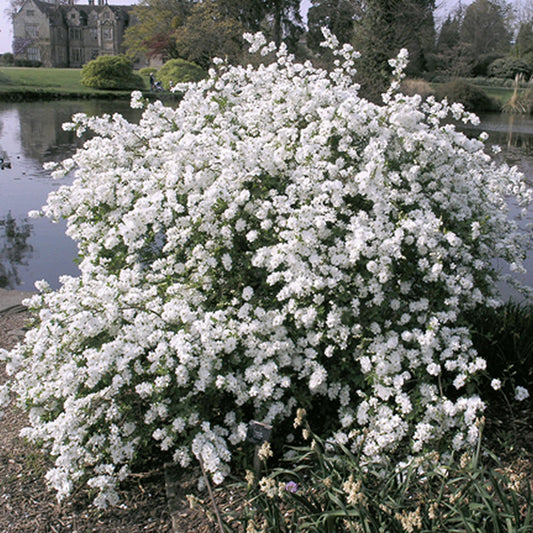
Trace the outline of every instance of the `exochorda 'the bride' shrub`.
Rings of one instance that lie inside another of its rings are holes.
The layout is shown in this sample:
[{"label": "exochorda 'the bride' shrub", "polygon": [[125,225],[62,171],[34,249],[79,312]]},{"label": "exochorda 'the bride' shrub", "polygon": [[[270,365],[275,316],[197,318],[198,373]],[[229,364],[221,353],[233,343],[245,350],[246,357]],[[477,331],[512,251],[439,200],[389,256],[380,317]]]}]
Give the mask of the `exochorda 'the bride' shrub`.
[{"label": "exochorda 'the bride' shrub", "polygon": [[[477,305],[496,305],[494,258],[502,258],[519,268],[526,240],[506,215],[506,195],[513,193],[525,204],[531,196],[517,170],[495,164],[485,152],[483,143],[459,133],[446,119],[476,120],[459,106],[395,94],[407,58],[403,52],[393,62],[396,78],[381,107],[362,99],[351,81],[357,55],[347,46],[337,52],[337,68],[330,73],[295,61],[281,48],[274,64],[256,68],[219,65],[207,79],[189,88],[177,110],[148,103],[138,126],[118,116],[97,118],[77,115],[70,127],[80,133],[89,128],[98,134],[61,166],[63,172],[75,169],[76,181],[51,194],[43,212],[54,219],[67,218],[69,235],[78,242],[81,260],[79,277],[64,277],[57,292],[40,283],[41,293],[30,300],[39,317],[23,344],[2,356],[12,377],[2,390],[4,399],[14,394],[29,410],[30,424],[23,434],[46,445],[56,460],[47,477],[61,498],[82,480],[97,490],[96,505],[117,501],[113,486],[127,475],[136,456],[155,442],[185,466],[198,457],[217,483],[228,473],[232,449],[246,438],[246,427],[251,418],[274,424],[293,416],[297,406],[326,401],[337,408],[335,440],[361,450],[363,460],[382,463],[443,448],[459,450],[476,442],[483,401],[468,389],[473,376],[486,365],[474,350],[461,314]],[[254,49],[273,50],[258,36],[248,36]],[[133,93],[132,105],[143,106],[140,94]]]}]

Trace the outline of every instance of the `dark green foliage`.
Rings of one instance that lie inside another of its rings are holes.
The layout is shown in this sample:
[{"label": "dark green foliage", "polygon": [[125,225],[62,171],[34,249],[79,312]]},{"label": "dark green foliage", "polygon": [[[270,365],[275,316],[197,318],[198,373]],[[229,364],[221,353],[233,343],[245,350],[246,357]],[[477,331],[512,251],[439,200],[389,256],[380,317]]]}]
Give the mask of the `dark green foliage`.
[{"label": "dark green foliage", "polygon": [[508,382],[513,386],[520,385],[533,391],[533,304],[521,304],[510,302],[501,308],[497,309],[487,309],[478,311],[469,318],[474,332],[474,341],[477,351],[487,362],[487,371],[490,376]]},{"label": "dark green foliage", "polygon": [[270,20],[268,34],[269,38],[275,42],[278,47],[283,40],[291,51],[294,49],[303,29],[300,11],[300,0],[265,0],[267,15],[266,21]]},{"label": "dark green foliage", "polygon": [[[524,401],[517,401],[515,397],[515,387],[520,386],[533,393],[533,303],[521,304],[510,302],[499,309],[481,309],[467,317],[473,334],[474,347],[487,362],[486,378],[479,381],[479,393],[487,404],[487,429],[485,433],[486,442],[492,451],[505,458],[512,457],[519,453],[521,457],[533,453],[533,443],[531,439],[531,427],[533,427],[533,401],[531,396]],[[495,391],[491,384],[494,378],[501,380],[501,388]]]},{"label": "dark green foliage", "polygon": [[144,76],[148,76],[152,73],[156,73],[157,69],[149,66],[147,67],[141,68],[138,72],[139,75]]},{"label": "dark green foliage", "polygon": [[433,13],[435,6],[433,0],[410,0],[403,2],[392,0],[370,0],[362,4],[359,12],[355,16],[353,36],[353,45],[362,55],[358,63],[358,72],[356,81],[361,84],[361,95],[373,101],[380,102],[382,93],[388,88],[391,69],[388,61],[397,55],[401,48],[407,48],[409,52],[409,63],[405,74],[414,77],[427,70],[428,55],[433,50],[435,41]]},{"label": "dark green foliage", "polygon": [[13,54],[8,52],[9,53],[0,54],[0,64],[2,65],[6,65],[10,66],[14,64],[14,59]]},{"label": "dark green foliage", "polygon": [[342,43],[350,43],[353,37],[353,32],[354,26],[353,21],[356,15],[356,10],[354,4],[348,0],[313,0],[309,10],[307,20],[308,24],[307,43],[310,48],[316,52],[322,52],[320,44],[324,39],[321,29],[326,26],[337,38]]},{"label": "dark green foliage", "polygon": [[497,59],[490,64],[487,70],[488,76],[502,78],[514,78],[520,75],[527,79],[532,75],[532,68],[524,61],[514,57],[508,56],[506,57]]},{"label": "dark green foliage", "polygon": [[18,59],[14,61],[14,66],[21,67],[39,68],[43,64],[39,61],[35,60],[22,59]]},{"label": "dark green foliage", "polygon": [[533,52],[533,28],[531,22],[522,22],[519,29],[516,39],[515,50],[519,57],[523,58],[524,55],[529,54]]},{"label": "dark green foliage", "polygon": [[345,533],[363,531],[367,533],[444,532],[529,532],[533,530],[533,497],[528,480],[507,470],[492,453],[482,454],[480,446],[470,455],[465,454],[460,459],[453,456],[445,463],[436,455],[427,457],[419,471],[416,464],[409,466],[396,465],[385,471],[370,465],[362,465],[359,457],[341,444],[325,441],[310,433],[312,444],[294,448],[285,468],[278,467],[266,473],[260,481],[248,479],[247,487],[244,482],[235,484],[238,491],[247,490],[247,505],[241,507],[233,514],[224,508],[227,531],[234,531],[228,524],[240,523],[252,530],[285,533]]},{"label": "dark green foliage", "polygon": [[[492,53],[482,54],[476,58],[473,64],[472,71],[472,77],[480,77],[491,76],[488,72],[490,65],[495,61],[502,58],[502,54],[494,52]],[[499,75],[495,77],[500,77]]]},{"label": "dark green foliage", "polygon": [[194,5],[184,25],[180,26],[174,34],[176,50],[180,53],[175,56],[193,62],[207,70],[215,57],[225,58],[231,63],[237,62],[242,52],[242,36],[245,31],[241,23],[237,20],[221,11],[216,2],[199,2]]},{"label": "dark green foliage", "polygon": [[436,93],[437,99],[447,98],[448,102],[453,103],[458,102],[463,104],[468,111],[478,112],[485,111],[494,111],[498,110],[498,104],[493,100],[481,89],[462,80],[455,80],[444,84],[437,88]]},{"label": "dark green foliage", "polygon": [[459,2],[455,9],[447,18],[442,25],[437,43],[434,61],[435,69],[453,76],[467,77],[487,75],[487,68],[491,62],[509,52],[512,33],[511,28],[509,7],[508,3],[485,0],[476,0],[465,8]]},{"label": "dark green foliage", "polygon": [[466,8],[460,31],[460,37],[461,41],[469,46],[473,57],[477,57],[482,54],[492,52],[500,52],[505,53],[509,50],[512,34],[509,27],[507,12],[508,7],[502,3],[494,2],[487,0],[476,0]]},{"label": "dark green foliage", "polygon": [[447,18],[442,25],[439,34],[436,47],[437,47],[437,52],[449,51],[459,44],[460,38],[460,32],[461,20],[460,13],[455,13],[453,16],[449,14]]},{"label": "dark green foliage", "polygon": [[89,62],[83,67],[81,77],[81,83],[88,87],[99,89],[124,90],[144,89],[145,87],[142,77],[134,73],[132,62],[125,56],[121,55],[119,56],[101,56]]},{"label": "dark green foliage", "polygon": [[179,83],[200,81],[199,80],[206,78],[206,73],[201,67],[194,63],[181,59],[171,59],[164,64],[157,73],[157,79],[162,82],[164,89],[170,89],[170,81],[174,84]]}]

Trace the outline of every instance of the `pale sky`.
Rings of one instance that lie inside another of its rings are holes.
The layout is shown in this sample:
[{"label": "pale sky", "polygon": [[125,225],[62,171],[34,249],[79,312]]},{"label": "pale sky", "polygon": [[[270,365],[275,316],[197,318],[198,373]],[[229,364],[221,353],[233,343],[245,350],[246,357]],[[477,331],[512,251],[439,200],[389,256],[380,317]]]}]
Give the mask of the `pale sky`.
[{"label": "pale sky", "polygon": [[[11,22],[7,13],[6,12],[10,6],[10,0],[0,0],[0,53],[11,52],[12,42],[12,29]],[[456,0],[442,0],[436,3],[443,5],[442,6],[439,11],[449,12],[454,7],[457,2]],[[109,5],[127,5],[136,3],[135,0],[108,0]],[[303,11],[309,5],[311,0],[303,0],[302,5]],[[463,0],[463,6],[468,5],[473,0]],[[79,0],[77,4],[89,3],[85,0]],[[511,3],[516,4],[520,0],[512,0]]]}]

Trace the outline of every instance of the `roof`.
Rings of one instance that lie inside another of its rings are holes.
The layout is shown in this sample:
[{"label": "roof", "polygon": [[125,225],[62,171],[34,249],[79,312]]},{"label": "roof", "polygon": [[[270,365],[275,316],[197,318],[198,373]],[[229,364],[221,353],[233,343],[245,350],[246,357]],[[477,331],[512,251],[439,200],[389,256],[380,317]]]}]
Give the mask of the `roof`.
[{"label": "roof", "polygon": [[[130,5],[119,6],[113,5],[113,6],[106,4],[101,5],[77,4],[63,4],[59,5],[41,0],[32,0],[41,12],[51,16],[59,12],[63,13],[68,10],[74,9],[80,12],[84,10],[87,14],[92,11],[101,11],[106,8],[110,9],[117,17],[129,13],[134,6]],[[26,1],[21,8],[25,5]]]}]

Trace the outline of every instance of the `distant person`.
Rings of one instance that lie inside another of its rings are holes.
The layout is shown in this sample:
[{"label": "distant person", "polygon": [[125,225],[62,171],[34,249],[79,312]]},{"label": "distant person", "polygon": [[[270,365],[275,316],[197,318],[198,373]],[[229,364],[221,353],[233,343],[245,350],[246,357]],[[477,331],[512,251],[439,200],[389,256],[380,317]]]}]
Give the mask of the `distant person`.
[{"label": "distant person", "polygon": [[149,76],[150,82],[150,90],[153,91],[155,90],[155,79],[153,71],[151,74],[150,72],[150,78]]}]

